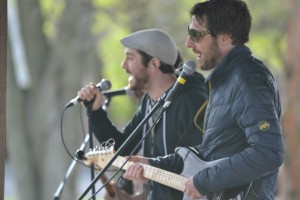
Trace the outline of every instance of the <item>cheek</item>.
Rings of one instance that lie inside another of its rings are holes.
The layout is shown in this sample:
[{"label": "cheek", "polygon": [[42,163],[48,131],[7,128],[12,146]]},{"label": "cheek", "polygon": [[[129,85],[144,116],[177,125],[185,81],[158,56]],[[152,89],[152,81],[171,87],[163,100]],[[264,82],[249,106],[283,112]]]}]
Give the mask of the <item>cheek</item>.
[{"label": "cheek", "polygon": [[199,45],[200,51],[201,51],[203,55],[207,56],[211,54],[211,47],[210,43],[206,42],[202,42],[204,43],[201,43],[200,47]]},{"label": "cheek", "polygon": [[128,65],[128,72],[129,70],[131,74],[135,76],[138,76],[141,72],[140,73],[141,70],[138,65],[134,64],[136,63],[132,63]]},{"label": "cheek", "polygon": [[136,71],[135,62],[131,61],[132,60],[127,60],[126,63],[126,69],[131,72]]}]

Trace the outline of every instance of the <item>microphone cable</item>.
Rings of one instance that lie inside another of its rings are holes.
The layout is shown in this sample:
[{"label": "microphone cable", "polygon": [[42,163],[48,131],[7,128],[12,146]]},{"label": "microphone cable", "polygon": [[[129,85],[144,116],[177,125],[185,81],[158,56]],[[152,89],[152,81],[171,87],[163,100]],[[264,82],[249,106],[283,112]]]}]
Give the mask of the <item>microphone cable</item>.
[{"label": "microphone cable", "polygon": [[[65,150],[70,158],[80,164],[86,167],[91,167],[87,165],[82,162],[73,155],[69,150],[65,142],[63,127],[63,121],[66,109],[68,108],[66,107],[65,107],[62,112],[60,123],[61,140]],[[84,129],[82,120],[82,116],[80,114],[81,118],[81,126],[83,130],[84,133]]]}]

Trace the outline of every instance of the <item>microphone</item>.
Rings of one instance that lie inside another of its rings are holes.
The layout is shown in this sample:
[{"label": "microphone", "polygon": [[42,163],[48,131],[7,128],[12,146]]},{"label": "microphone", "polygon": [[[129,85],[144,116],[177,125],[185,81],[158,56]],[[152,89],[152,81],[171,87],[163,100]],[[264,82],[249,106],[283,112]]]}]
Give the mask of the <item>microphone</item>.
[{"label": "microphone", "polygon": [[190,75],[194,73],[196,68],[196,64],[192,61],[188,61],[183,64],[183,69],[178,77],[176,82],[172,88],[169,92],[167,96],[164,101],[165,102],[163,106],[164,109],[166,109],[172,102],[175,98],[179,91],[186,82],[187,79]]},{"label": "microphone", "polygon": [[[111,82],[109,80],[103,79],[95,86],[101,91],[105,90],[109,90],[111,87]],[[81,102],[82,101],[78,96],[76,97],[69,102],[66,106],[66,108],[73,106]]]},{"label": "microphone", "polygon": [[110,98],[116,96],[123,95],[127,95],[131,96],[134,95],[134,91],[130,89],[127,86],[122,89],[116,90],[107,91],[102,93],[102,94],[108,98]]}]

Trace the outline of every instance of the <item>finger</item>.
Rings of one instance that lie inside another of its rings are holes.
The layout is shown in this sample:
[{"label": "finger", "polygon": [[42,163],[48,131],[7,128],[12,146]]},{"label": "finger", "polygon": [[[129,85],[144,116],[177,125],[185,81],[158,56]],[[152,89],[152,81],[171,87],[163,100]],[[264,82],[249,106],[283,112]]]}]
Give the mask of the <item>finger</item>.
[{"label": "finger", "polygon": [[87,99],[87,95],[85,91],[85,88],[81,88],[81,90],[77,92],[78,97],[83,100],[86,100]]},{"label": "finger", "polygon": [[91,89],[88,87],[84,88],[82,88],[80,92],[80,97],[83,101],[84,100],[90,101],[93,97],[93,95],[91,93]]},{"label": "finger", "polygon": [[131,176],[129,174],[130,172],[128,168],[123,175],[123,178],[129,180],[131,180]]},{"label": "finger", "polygon": [[124,178],[130,180],[132,180],[136,178],[135,175],[135,166],[133,165],[131,166],[129,166],[123,175]]},{"label": "finger", "polygon": [[190,197],[191,196],[191,192],[188,190],[185,191],[187,195],[188,196]]},{"label": "finger", "polygon": [[138,179],[140,179],[142,177],[142,173],[141,173],[143,169],[141,165],[140,164],[136,164],[132,166],[133,170],[133,176]]},{"label": "finger", "polygon": [[95,84],[91,84],[93,85],[89,85],[91,86],[89,87],[91,90],[93,94],[102,93],[100,91]]}]

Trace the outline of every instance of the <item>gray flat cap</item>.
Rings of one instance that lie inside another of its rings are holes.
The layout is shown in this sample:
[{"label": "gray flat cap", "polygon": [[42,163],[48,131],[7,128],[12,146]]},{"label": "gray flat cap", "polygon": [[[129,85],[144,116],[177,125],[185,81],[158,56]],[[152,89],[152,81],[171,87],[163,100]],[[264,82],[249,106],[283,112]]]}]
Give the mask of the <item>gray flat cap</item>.
[{"label": "gray flat cap", "polygon": [[153,57],[156,57],[165,63],[173,66],[175,63],[177,59],[178,53],[176,44],[172,38],[165,32],[161,30],[157,29],[146,29],[148,30],[143,30],[135,32],[125,37],[120,40],[124,47],[133,49],[137,49],[142,51]]}]

